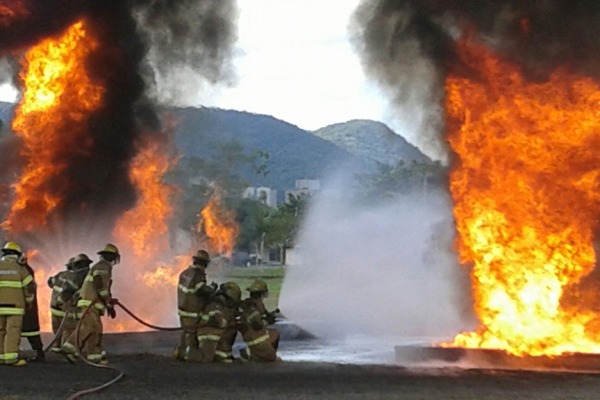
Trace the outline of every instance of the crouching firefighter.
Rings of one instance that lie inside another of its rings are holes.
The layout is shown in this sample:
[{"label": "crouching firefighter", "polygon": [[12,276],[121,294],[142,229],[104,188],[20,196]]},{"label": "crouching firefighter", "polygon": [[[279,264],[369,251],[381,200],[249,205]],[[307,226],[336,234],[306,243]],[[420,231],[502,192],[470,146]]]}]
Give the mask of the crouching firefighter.
[{"label": "crouching firefighter", "polygon": [[[257,311],[259,312],[263,321],[266,325],[271,326],[275,324],[277,316],[280,315],[279,309],[269,312],[264,304],[264,299],[268,298],[269,292],[267,284],[262,279],[257,279],[246,289],[250,295],[249,299],[253,301]],[[269,335],[269,339],[276,351],[279,343],[280,335],[279,333],[275,328],[267,327],[267,331]]]},{"label": "crouching firefighter", "polygon": [[21,266],[30,274],[33,279],[32,283],[34,298],[31,307],[27,308],[23,317],[23,324],[21,332],[21,336],[27,339],[30,345],[31,349],[35,351],[35,355],[27,359],[27,361],[40,362],[46,361],[40,330],[39,311],[37,297],[37,285],[35,281],[35,274],[33,268],[29,265],[27,256],[23,254],[18,261]]},{"label": "crouching firefighter", "polygon": [[266,362],[270,362],[277,361],[277,350],[267,329],[267,325],[264,320],[254,301],[249,298],[242,301],[240,305],[240,315],[238,324],[238,328],[247,347],[240,350],[240,354],[243,359],[251,361]]},{"label": "crouching firefighter", "polygon": [[219,291],[223,298],[222,301],[224,305],[222,312],[227,324],[217,345],[215,356],[215,361],[227,363],[233,362],[234,358],[232,352],[232,348],[236,338],[238,330],[237,326],[237,322],[239,315],[239,307],[241,300],[241,289],[236,283],[230,281],[221,285]]},{"label": "crouching firefighter", "polygon": [[69,360],[73,362],[78,347],[89,362],[103,365],[107,364],[106,354],[102,346],[102,339],[103,329],[101,318],[106,312],[112,318],[116,317],[114,306],[117,300],[113,298],[111,292],[113,267],[120,262],[120,256],[118,248],[112,244],[107,244],[104,249],[98,252],[101,259],[90,268],[78,293],[77,308],[78,315],[81,319],[78,323],[78,329],[71,333],[68,339],[61,347],[61,352],[66,355]]},{"label": "crouching firefighter", "polygon": [[197,361],[205,363],[209,363],[216,360],[216,355],[217,347],[221,339],[223,334],[228,326],[228,320],[225,316],[230,313],[226,310],[228,297],[224,294],[227,289],[227,284],[222,284],[220,288],[209,300],[204,309],[199,323],[198,332],[198,341],[200,358]]},{"label": "crouching firefighter", "polygon": [[198,342],[198,330],[203,311],[211,296],[217,288],[216,283],[206,284],[206,270],[210,261],[209,253],[205,250],[198,250],[196,254],[192,257],[192,264],[179,274],[179,279],[177,292],[178,304],[178,313],[182,330],[180,341],[174,353],[175,359],[185,361],[200,361],[202,357],[199,351]]},{"label": "crouching firefighter", "polygon": [[28,363],[24,360],[19,358],[20,337],[25,310],[33,305],[34,297],[33,276],[17,262],[22,255],[22,251],[19,245],[13,242],[7,242],[2,250],[2,256],[0,260],[0,363],[15,366],[22,366]]}]

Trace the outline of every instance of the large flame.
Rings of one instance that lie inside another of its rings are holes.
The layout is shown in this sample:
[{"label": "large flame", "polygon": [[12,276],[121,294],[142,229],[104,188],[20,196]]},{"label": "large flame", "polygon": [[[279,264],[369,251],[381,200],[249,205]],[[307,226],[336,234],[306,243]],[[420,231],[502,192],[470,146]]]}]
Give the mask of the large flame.
[{"label": "large flame", "polygon": [[26,163],[21,176],[14,186],[14,201],[2,228],[12,232],[22,232],[40,228],[46,225],[53,210],[61,204],[63,194],[67,192],[68,180],[56,178],[65,167],[67,158],[88,151],[91,143],[86,133],[87,116],[102,103],[104,89],[90,80],[85,67],[86,60],[98,45],[86,29],[84,21],[80,21],[70,27],[59,37],[46,39],[29,50],[25,56],[22,71],[19,76],[25,89],[12,123],[12,128],[16,135],[22,139],[22,155]]},{"label": "large flame", "polygon": [[207,237],[207,243],[211,251],[231,257],[234,245],[238,235],[238,228],[234,213],[222,207],[222,197],[220,191],[216,190],[211,197],[206,205],[201,212],[201,219],[197,227],[197,232],[204,232]]},{"label": "large flame", "polygon": [[[502,349],[516,355],[555,355],[567,352],[600,352],[600,333],[597,314],[583,304],[576,286],[594,269],[596,261],[593,242],[600,214],[600,87],[591,79],[559,68],[543,81],[528,81],[517,66],[499,57],[470,38],[463,38],[458,45],[458,52],[464,68],[460,71],[451,70],[446,81],[446,109],[448,120],[449,141],[458,158],[451,174],[451,191],[455,203],[454,212],[459,234],[459,250],[462,262],[472,265],[472,278],[476,312],[482,324],[477,331],[458,335],[453,345]],[[467,78],[474,71],[478,78]]]}]

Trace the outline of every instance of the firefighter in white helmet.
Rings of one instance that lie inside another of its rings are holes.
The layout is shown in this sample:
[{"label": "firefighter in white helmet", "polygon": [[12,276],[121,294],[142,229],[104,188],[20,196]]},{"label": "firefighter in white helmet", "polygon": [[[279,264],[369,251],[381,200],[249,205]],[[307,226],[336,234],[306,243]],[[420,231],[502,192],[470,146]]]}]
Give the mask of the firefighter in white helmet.
[{"label": "firefighter in white helmet", "polygon": [[[103,329],[101,318],[106,312],[112,318],[116,317],[114,306],[116,302],[111,293],[113,266],[120,262],[120,254],[118,248],[112,244],[108,244],[98,252],[100,260],[91,267],[78,293],[77,312],[81,317],[79,332],[75,330],[61,348],[61,352],[66,355],[69,360],[73,361],[77,350],[75,346],[79,346],[88,361],[103,365],[107,364],[106,354],[102,346],[102,339]],[[79,337],[79,343],[76,342]]]},{"label": "firefighter in white helmet", "polygon": [[22,249],[16,242],[7,242],[2,249],[2,256],[0,260],[0,363],[15,366],[20,366],[28,364],[25,360],[19,358],[19,351],[20,337],[25,311],[32,306],[34,299],[34,280],[27,270],[19,264],[19,260],[22,256]]}]

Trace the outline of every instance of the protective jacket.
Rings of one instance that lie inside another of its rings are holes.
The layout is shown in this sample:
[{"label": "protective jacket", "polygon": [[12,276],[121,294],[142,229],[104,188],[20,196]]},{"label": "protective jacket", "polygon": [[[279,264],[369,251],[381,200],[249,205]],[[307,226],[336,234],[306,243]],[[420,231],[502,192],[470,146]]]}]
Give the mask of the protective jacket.
[{"label": "protective jacket", "polygon": [[17,256],[11,255],[5,255],[0,260],[0,315],[24,315],[26,306],[33,304],[35,291],[34,284],[34,280],[31,274],[17,262]]},{"label": "protective jacket", "polygon": [[111,305],[112,299],[111,289],[112,283],[112,270],[113,266],[107,261],[102,259],[92,266],[86,276],[79,292],[79,297],[77,304],[77,308],[85,308],[91,304],[94,304],[94,308],[99,311],[102,316],[107,307]]},{"label": "protective jacket", "polygon": [[267,325],[263,319],[263,315],[257,307],[253,299],[245,299],[240,306],[241,313],[238,326],[247,347],[247,353],[251,361],[271,362],[277,360],[277,343],[279,339],[278,335],[275,330],[272,335],[267,329]]},{"label": "protective jacket", "polygon": [[213,297],[209,300],[202,313],[198,328],[197,335],[201,357],[199,361],[208,363],[214,361],[217,346],[225,329],[228,325],[228,322],[224,315],[224,311],[226,307],[226,299],[222,296],[218,295]]},{"label": "protective jacket", "polygon": [[50,306],[52,315],[64,316],[63,306],[64,304],[63,300],[62,295],[67,277],[69,271],[61,271],[48,279],[48,285],[52,290],[51,295]]},{"label": "protective jacket", "polygon": [[32,278],[32,287],[34,298],[30,307],[26,310],[23,321],[22,336],[40,336],[40,328],[37,299],[37,286],[35,280],[34,269],[28,264],[26,263],[21,265]]},{"label": "protective jacket", "polygon": [[186,269],[180,274],[177,294],[178,300],[178,315],[182,317],[199,318],[207,303],[209,297],[213,290],[210,286],[206,284],[206,276],[205,267],[197,264],[193,264]]}]

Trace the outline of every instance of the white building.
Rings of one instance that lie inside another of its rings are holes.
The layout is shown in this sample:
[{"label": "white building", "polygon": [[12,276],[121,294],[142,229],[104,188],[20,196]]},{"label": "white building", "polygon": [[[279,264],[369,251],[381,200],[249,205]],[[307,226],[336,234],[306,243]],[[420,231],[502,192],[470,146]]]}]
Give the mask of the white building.
[{"label": "white building", "polygon": [[318,180],[305,179],[295,180],[295,189],[285,191],[285,195],[284,200],[287,203],[289,200],[290,195],[296,198],[303,195],[312,196],[320,190],[320,181]]},{"label": "white building", "polygon": [[268,206],[273,208],[277,207],[277,191],[268,187],[247,187],[243,193],[242,197],[256,200]]}]

